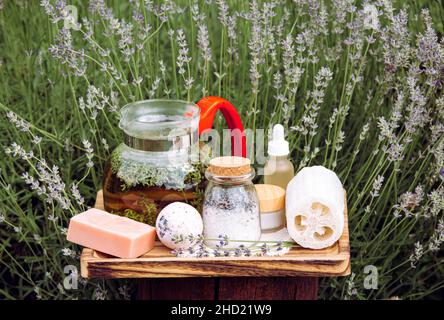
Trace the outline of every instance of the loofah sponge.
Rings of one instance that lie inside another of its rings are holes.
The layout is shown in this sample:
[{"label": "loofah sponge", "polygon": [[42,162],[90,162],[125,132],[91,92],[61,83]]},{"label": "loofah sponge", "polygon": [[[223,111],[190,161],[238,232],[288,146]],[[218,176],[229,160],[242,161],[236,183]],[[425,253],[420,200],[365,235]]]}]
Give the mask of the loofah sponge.
[{"label": "loofah sponge", "polygon": [[321,166],[305,167],[289,182],[286,192],[286,215],[288,232],[295,242],[304,247],[314,249],[320,249],[328,247],[334,244],[340,237],[343,231],[344,225],[344,189],[338,177],[333,171]]}]

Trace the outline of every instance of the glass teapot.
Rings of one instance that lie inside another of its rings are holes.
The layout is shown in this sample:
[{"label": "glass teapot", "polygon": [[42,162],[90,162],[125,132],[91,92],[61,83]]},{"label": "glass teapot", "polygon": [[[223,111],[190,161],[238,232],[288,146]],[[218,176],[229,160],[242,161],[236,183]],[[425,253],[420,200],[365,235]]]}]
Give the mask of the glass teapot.
[{"label": "glass teapot", "polygon": [[246,148],[244,130],[238,113],[231,103],[220,97],[209,96],[201,99],[197,104],[178,100],[145,100],[129,104],[121,109],[119,127],[123,130],[124,140],[111,154],[111,158],[106,167],[103,184],[105,210],[123,216],[142,222],[154,225],[157,215],[161,209],[170,203],[177,201],[185,202],[193,206],[200,211],[203,199],[203,194],[205,186],[204,175],[205,170],[200,149],[199,135],[212,127],[216,113],[221,110],[229,128],[241,134],[232,134],[231,139],[232,154],[246,157]]}]

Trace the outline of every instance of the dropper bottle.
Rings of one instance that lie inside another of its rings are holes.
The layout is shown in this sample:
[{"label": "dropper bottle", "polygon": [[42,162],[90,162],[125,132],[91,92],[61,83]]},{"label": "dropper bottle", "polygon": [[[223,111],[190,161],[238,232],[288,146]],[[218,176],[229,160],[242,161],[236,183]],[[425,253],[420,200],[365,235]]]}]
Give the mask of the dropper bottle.
[{"label": "dropper bottle", "polygon": [[269,184],[276,185],[286,189],[288,183],[294,176],[294,167],[292,163],[288,158],[289,152],[289,143],[285,139],[284,132],[284,128],[280,123],[273,126],[272,139],[268,144],[268,158],[264,167],[264,183]]}]

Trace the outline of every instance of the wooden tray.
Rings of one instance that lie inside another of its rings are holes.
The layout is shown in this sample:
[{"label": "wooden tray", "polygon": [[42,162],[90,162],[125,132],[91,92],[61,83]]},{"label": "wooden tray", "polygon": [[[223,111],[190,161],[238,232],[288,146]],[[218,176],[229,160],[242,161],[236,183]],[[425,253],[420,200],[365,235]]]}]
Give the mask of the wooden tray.
[{"label": "wooden tray", "polygon": [[[121,259],[87,248],[83,250],[81,257],[81,276],[87,278],[172,278],[195,277],[271,277],[288,276],[292,277],[305,276],[344,276],[350,274],[350,255],[348,221],[347,206],[344,213],[345,217],[344,231],[340,239],[331,247],[320,250],[313,250],[300,247],[294,247],[286,255],[271,257],[241,257],[179,258],[170,253],[170,250],[157,241],[155,248],[141,257],[134,259]],[[95,207],[103,210],[103,193],[98,191]]]}]

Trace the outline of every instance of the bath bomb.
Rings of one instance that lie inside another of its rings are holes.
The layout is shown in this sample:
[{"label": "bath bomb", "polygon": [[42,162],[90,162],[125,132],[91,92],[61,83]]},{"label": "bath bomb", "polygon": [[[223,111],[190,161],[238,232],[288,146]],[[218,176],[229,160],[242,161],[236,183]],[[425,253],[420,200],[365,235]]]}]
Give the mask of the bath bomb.
[{"label": "bath bomb", "polygon": [[344,226],[345,192],[342,185],[337,175],[332,171],[322,166],[304,167],[289,183],[286,192],[286,215],[288,232],[295,242],[305,248],[320,249],[328,247],[332,245],[339,239],[342,234]]},{"label": "bath bomb", "polygon": [[[188,248],[192,243],[186,238],[192,234],[195,238],[203,233],[203,223],[201,215],[195,208],[188,204],[181,202],[174,202],[163,208],[159,214],[156,221],[156,226],[157,234],[161,242],[167,247],[173,249]],[[183,237],[183,241],[178,242],[176,238]]]}]

